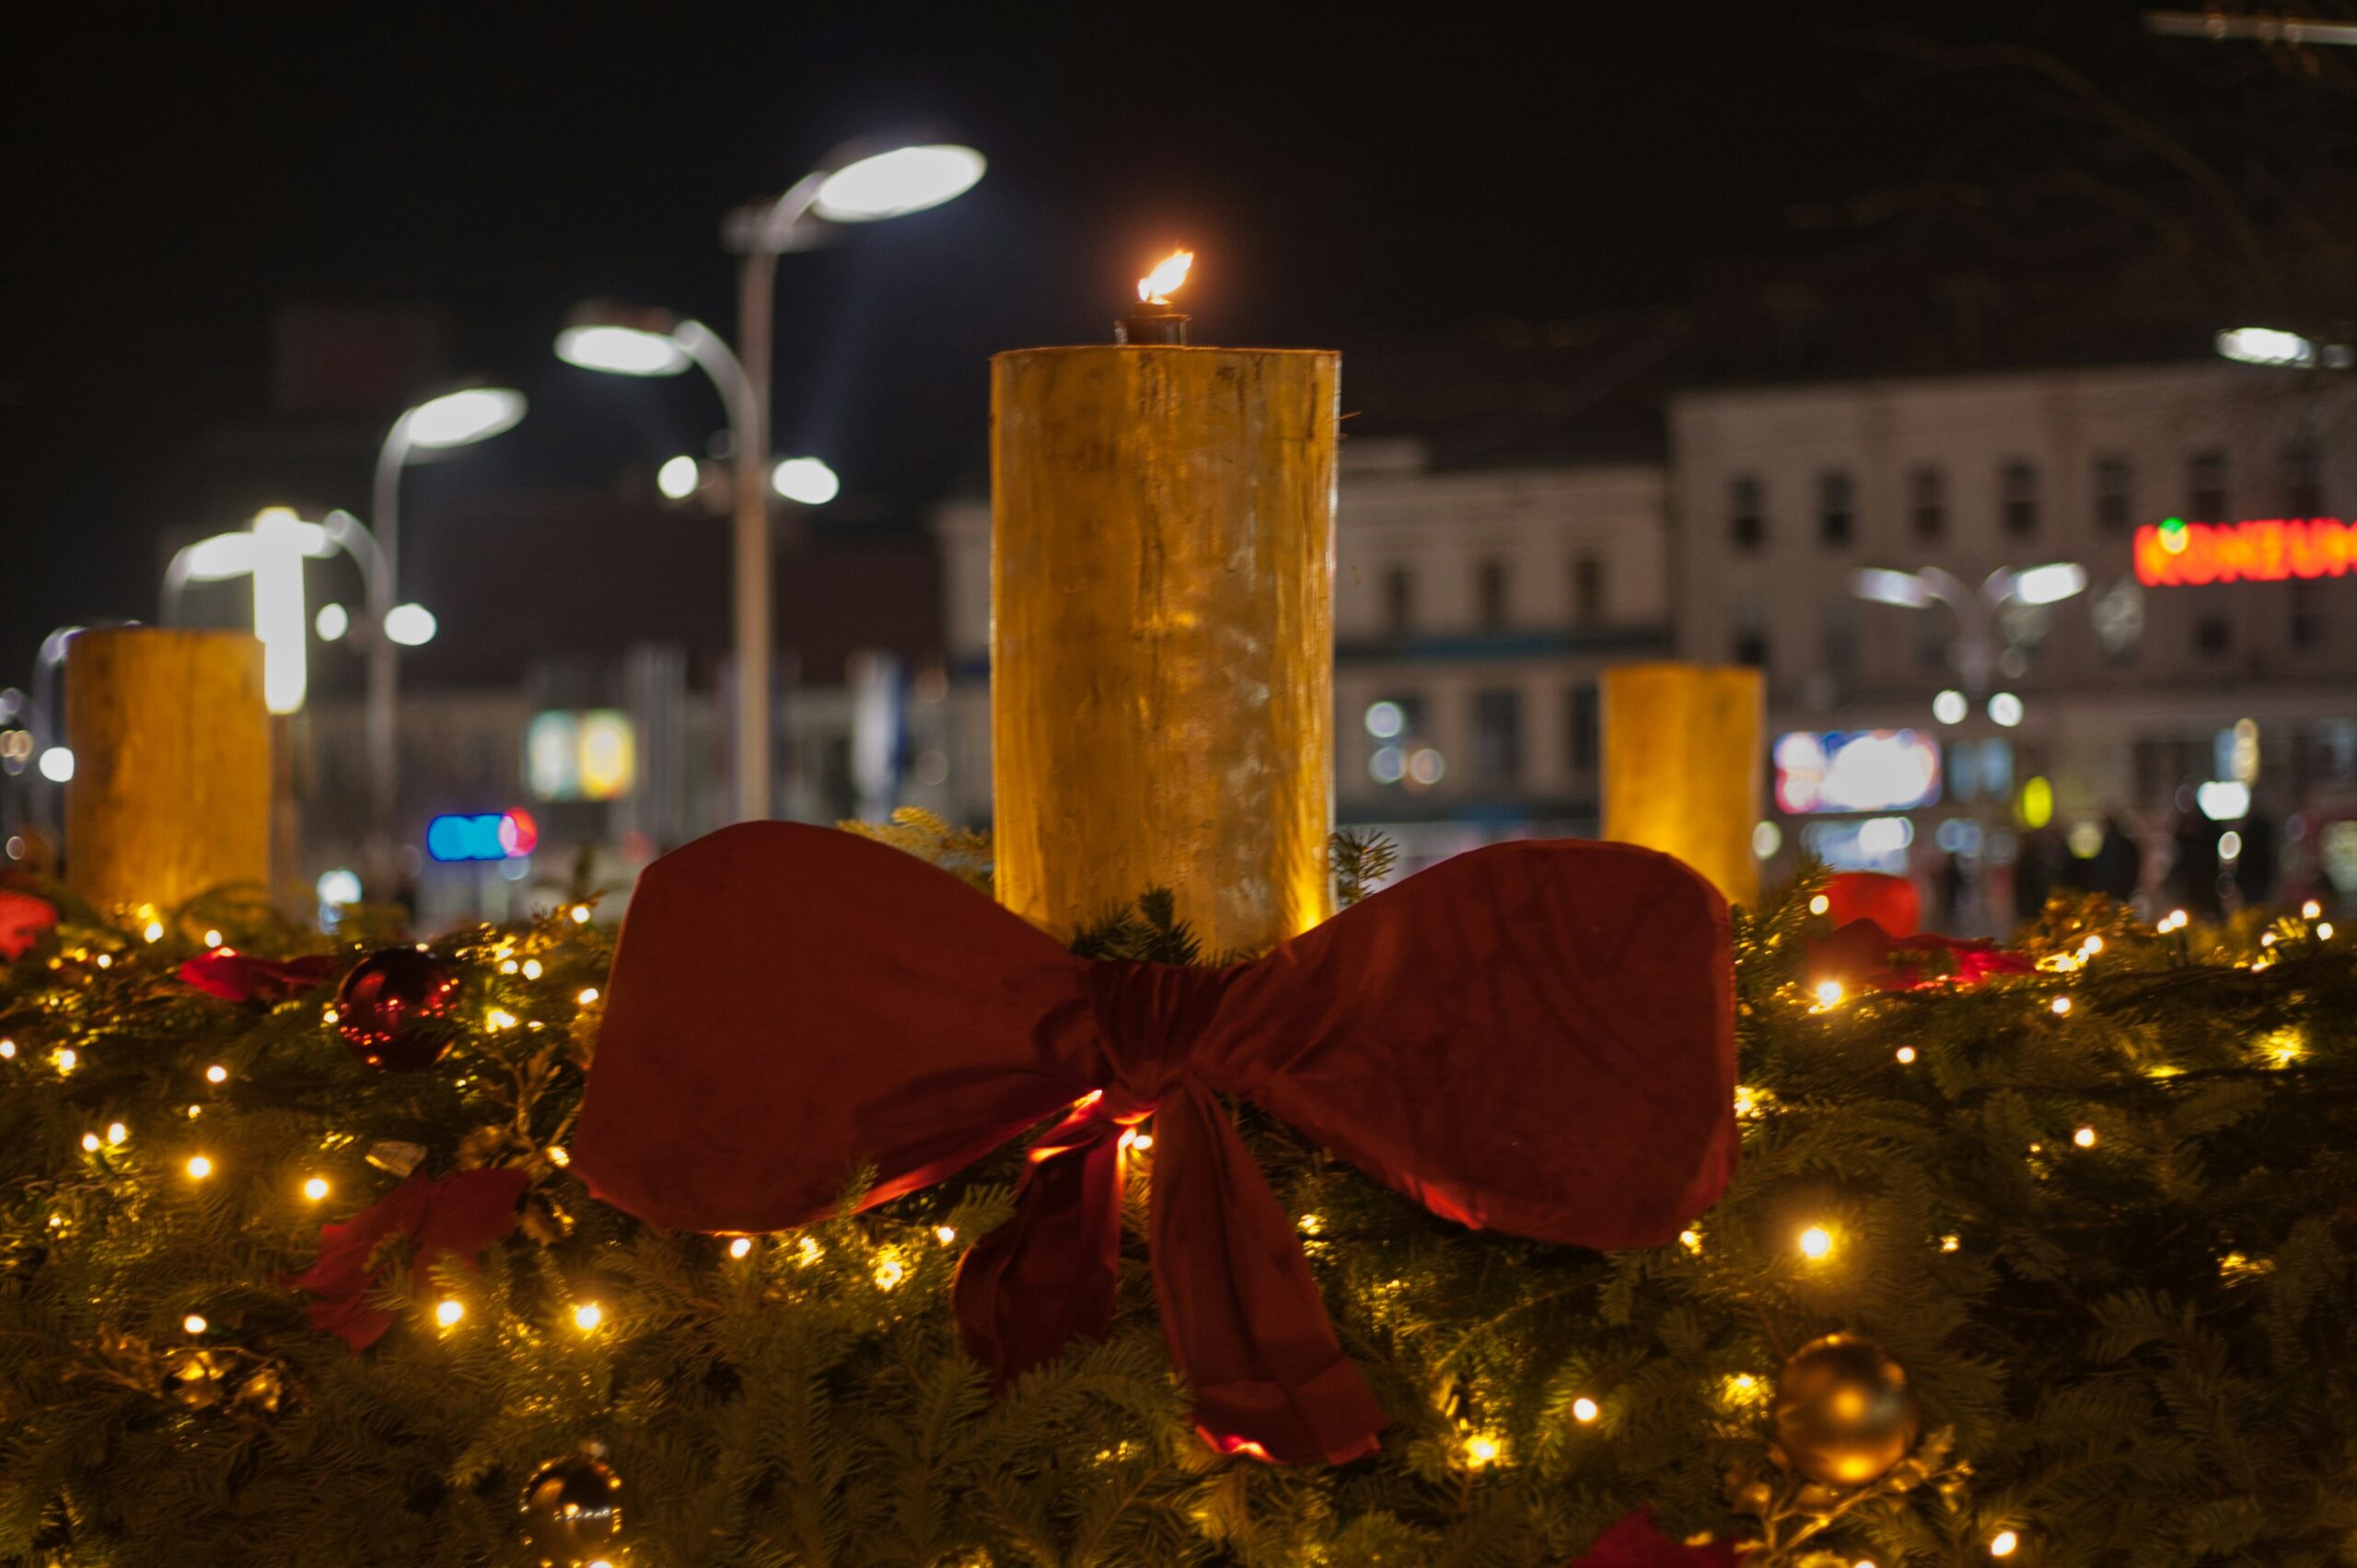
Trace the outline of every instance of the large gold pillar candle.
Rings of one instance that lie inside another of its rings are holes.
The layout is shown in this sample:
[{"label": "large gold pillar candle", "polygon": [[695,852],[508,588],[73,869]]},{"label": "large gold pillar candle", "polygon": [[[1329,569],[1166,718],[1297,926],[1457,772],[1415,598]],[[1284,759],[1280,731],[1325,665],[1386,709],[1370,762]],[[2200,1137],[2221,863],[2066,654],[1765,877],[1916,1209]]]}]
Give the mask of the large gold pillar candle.
[{"label": "large gold pillar candle", "polygon": [[1339,356],[1328,352],[1110,345],[1015,351],[993,359],[993,731],[997,891],[1008,907],[1059,936],[1133,900],[1152,885],[1168,886],[1209,952],[1260,948],[1314,925],[1329,912],[1327,854],[1331,815],[1331,587]]},{"label": "large gold pillar candle", "polygon": [[1655,663],[1625,665],[1607,669],[1602,680],[1604,744],[1603,837],[1670,853],[1702,873],[1732,903],[1756,904],[1759,880],[1751,837],[1760,816],[1764,762],[1762,682],[1756,668]]},{"label": "large gold pillar candle", "polygon": [[104,911],[149,903],[166,909],[213,888],[229,884],[269,885],[272,805],[271,726],[264,702],[262,645],[243,633],[127,627],[85,631],[73,637],[65,665],[64,728],[75,768],[66,789],[66,874],[71,889]]}]

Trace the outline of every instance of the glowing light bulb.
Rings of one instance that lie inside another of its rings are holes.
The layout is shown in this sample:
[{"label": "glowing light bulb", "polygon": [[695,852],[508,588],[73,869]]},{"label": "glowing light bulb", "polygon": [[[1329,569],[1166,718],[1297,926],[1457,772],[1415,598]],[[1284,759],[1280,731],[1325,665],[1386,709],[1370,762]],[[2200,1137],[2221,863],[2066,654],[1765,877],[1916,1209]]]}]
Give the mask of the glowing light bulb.
[{"label": "glowing light bulb", "polygon": [[489,1028],[494,1031],[513,1028],[517,1021],[515,1016],[503,1009],[493,1008],[486,1015],[486,1022]]},{"label": "glowing light bulb", "polygon": [[1697,1229],[1688,1228],[1680,1232],[1678,1238],[1680,1245],[1689,1251],[1699,1252],[1702,1246],[1702,1237]]},{"label": "glowing light bulb", "polygon": [[1318,1236],[1325,1226],[1322,1215],[1313,1213],[1302,1214],[1297,1221],[1297,1227],[1305,1236]]},{"label": "glowing light bulb", "polygon": [[331,1184],[323,1178],[314,1176],[303,1182],[302,1191],[305,1198],[315,1202],[324,1200],[331,1192]]},{"label": "glowing light bulb", "polygon": [[96,959],[96,966],[102,970],[110,968],[112,961],[111,954],[100,953]]},{"label": "glowing light bulb", "polygon": [[1593,1399],[1583,1396],[1574,1400],[1571,1409],[1575,1421],[1585,1424],[1595,1422],[1600,1414],[1600,1407]]},{"label": "glowing light bulb", "polygon": [[106,1132],[106,1141],[110,1145],[121,1145],[128,1137],[128,1129],[125,1123],[119,1121],[110,1124]]},{"label": "glowing light bulb", "polygon": [[891,1291],[906,1279],[907,1266],[897,1256],[888,1253],[879,1259],[873,1272],[874,1282],[879,1290]]},{"label": "glowing light bulb", "polygon": [[1800,1236],[1798,1245],[1804,1255],[1812,1260],[1822,1260],[1831,1253],[1834,1244],[1832,1236],[1825,1227],[1813,1225],[1805,1229]]},{"label": "glowing light bulb", "polygon": [[463,1304],[456,1299],[445,1299],[435,1307],[435,1317],[438,1324],[445,1328],[455,1326],[466,1315]]},{"label": "glowing light bulb", "polygon": [[602,1307],[596,1302],[579,1304],[574,1310],[573,1317],[575,1327],[585,1332],[594,1330],[601,1325],[603,1318]]},{"label": "glowing light bulb", "polygon": [[1485,1434],[1478,1434],[1468,1437],[1463,1447],[1468,1464],[1475,1468],[1485,1468],[1496,1462],[1501,1454],[1501,1446],[1497,1439]]},{"label": "glowing light bulb", "polygon": [[78,1054],[73,1048],[60,1048],[56,1052],[53,1059],[60,1074],[72,1073],[78,1064]]},{"label": "glowing light bulb", "polygon": [[1896,1060],[1902,1064],[1912,1064],[1917,1059],[1917,1050],[1911,1046],[1900,1046],[1895,1052]]},{"label": "glowing light bulb", "polygon": [[2105,945],[2103,938],[2098,935],[2090,935],[2083,945],[2082,951],[2083,957],[2090,958],[2103,952]]},{"label": "glowing light bulb", "polygon": [[1945,1253],[1953,1253],[1960,1249],[1960,1236],[1951,1233],[1941,1236],[1940,1249]]},{"label": "glowing light bulb", "polygon": [[2067,996],[2056,996],[2050,1004],[2051,1011],[2057,1016],[2065,1016],[2072,1010],[2072,999]]},{"label": "glowing light bulb", "polygon": [[509,958],[501,963],[499,967],[499,972],[504,975],[514,975],[518,973],[520,967],[517,960]]},{"label": "glowing light bulb", "polygon": [[591,912],[586,905],[575,904],[570,908],[570,917],[575,924],[584,924],[589,921]]},{"label": "glowing light bulb", "polygon": [[0,1040],[0,1060],[13,1060],[17,1054],[17,1047],[13,1040]]},{"label": "glowing light bulb", "polygon": [[192,1335],[201,1335],[207,1331],[210,1324],[205,1318],[196,1313],[191,1313],[184,1318],[182,1325],[185,1331]]},{"label": "glowing light bulb", "polygon": [[204,1075],[209,1082],[218,1085],[226,1081],[228,1074],[225,1066],[216,1063],[209,1066],[205,1071]]},{"label": "glowing light bulb", "polygon": [[2330,940],[2335,933],[2335,926],[2330,922],[2321,922],[2315,927],[2315,935],[2320,940]]},{"label": "glowing light bulb", "polygon": [[1152,1134],[1143,1132],[1138,1132],[1134,1135],[1132,1147],[1141,1152],[1150,1151],[1154,1144],[1154,1138]]},{"label": "glowing light bulb", "polygon": [[600,993],[597,987],[586,987],[578,993],[576,1001],[579,1005],[586,1006],[595,1004],[598,1000]]},{"label": "glowing light bulb", "polygon": [[955,1244],[958,1233],[954,1226],[946,1225],[935,1226],[935,1233],[938,1241],[945,1246]]},{"label": "glowing light bulb", "polygon": [[1829,979],[1819,982],[1814,989],[1820,1006],[1829,1008],[1838,1005],[1844,995],[1844,988],[1839,981]]},{"label": "glowing light bulb", "polygon": [[753,1247],[752,1237],[740,1236],[731,1241],[727,1249],[729,1256],[733,1259],[741,1260],[749,1256]]},{"label": "glowing light bulb", "polygon": [[2322,913],[2319,900],[2310,900],[2304,902],[2301,908],[2302,917],[2314,921]]},{"label": "glowing light bulb", "polygon": [[806,1267],[817,1264],[824,1255],[823,1249],[814,1237],[805,1236],[799,1238],[797,1246],[797,1261]]},{"label": "glowing light bulb", "polygon": [[2081,1148],[2091,1148],[2098,1142],[2098,1134],[2093,1127],[2083,1125],[2075,1130],[2073,1139],[2075,1145]]},{"label": "glowing light bulb", "polygon": [[201,1154],[189,1158],[185,1166],[186,1174],[193,1179],[203,1180],[214,1173],[214,1165],[210,1158]]},{"label": "glowing light bulb", "polygon": [[536,958],[524,960],[521,966],[521,974],[528,980],[537,980],[543,972],[542,964]]},{"label": "glowing light bulb", "polygon": [[144,928],[143,935],[145,941],[152,943],[159,940],[164,933],[164,927],[160,922],[150,920]]},{"label": "glowing light bulb", "polygon": [[209,948],[218,948],[222,944],[224,939],[221,933],[216,929],[208,929],[203,935],[204,944]]},{"label": "glowing light bulb", "polygon": [[2011,1530],[2002,1530],[1992,1537],[1989,1544],[1989,1552],[1992,1557],[2003,1558],[2012,1555],[2017,1549],[2019,1542],[2016,1533]]},{"label": "glowing light bulb", "polygon": [[570,1161],[569,1150],[562,1144],[552,1144],[547,1146],[545,1152],[551,1163],[561,1168],[569,1167]]},{"label": "glowing light bulb", "polygon": [[1810,914],[1822,915],[1829,913],[1830,907],[1830,899],[1826,894],[1820,893],[1812,898],[1808,906]]},{"label": "glowing light bulb", "polygon": [[81,1137],[81,1145],[86,1152],[96,1153],[101,1146],[101,1140],[96,1132],[87,1132]]}]

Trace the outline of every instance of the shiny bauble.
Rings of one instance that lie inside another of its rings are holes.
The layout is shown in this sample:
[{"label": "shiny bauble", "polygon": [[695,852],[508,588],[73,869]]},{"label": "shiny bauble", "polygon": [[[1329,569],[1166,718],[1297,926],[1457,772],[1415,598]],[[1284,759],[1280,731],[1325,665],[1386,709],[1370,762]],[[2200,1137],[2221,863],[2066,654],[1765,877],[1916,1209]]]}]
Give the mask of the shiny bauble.
[{"label": "shiny bauble", "polygon": [[1836,1332],[1805,1345],[1787,1361],[1780,1376],[1774,1414],[1775,1439],[1792,1466],[1808,1479],[1830,1486],[1857,1487],[1879,1480],[1911,1451],[1922,1430],[1920,1404],[1904,1368],[1879,1345],[1860,1336]]},{"label": "shiny bauble", "polygon": [[456,966],[437,955],[412,947],[393,947],[376,952],[354,966],[340,985],[336,999],[336,1029],[349,1050],[371,1067],[408,1072],[431,1065],[443,1055],[457,1034],[453,1019],[460,984]]},{"label": "shiny bauble", "polygon": [[532,1550],[542,1568],[582,1568],[621,1551],[626,1546],[624,1491],[621,1480],[603,1459],[604,1448],[588,1444],[580,1451],[543,1464],[528,1481],[519,1504],[524,1543]]},{"label": "shiny bauble", "polygon": [[228,1366],[226,1358],[211,1349],[191,1349],[180,1352],[170,1360],[166,1376],[166,1388],[175,1401],[189,1409],[207,1409],[221,1403],[226,1396]]}]

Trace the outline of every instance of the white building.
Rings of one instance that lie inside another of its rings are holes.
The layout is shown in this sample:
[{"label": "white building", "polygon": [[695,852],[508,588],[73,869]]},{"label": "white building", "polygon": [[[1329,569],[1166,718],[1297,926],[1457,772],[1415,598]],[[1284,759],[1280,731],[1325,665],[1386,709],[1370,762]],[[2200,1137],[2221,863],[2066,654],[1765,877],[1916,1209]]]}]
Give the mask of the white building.
[{"label": "white building", "polygon": [[[1917,727],[1940,742],[1946,771],[1936,805],[1902,815],[1951,849],[1986,839],[1991,862],[2006,863],[2014,828],[2051,819],[2084,846],[2090,827],[2109,810],[2136,814],[2157,840],[2198,785],[2239,766],[2218,742],[2244,719],[2257,726],[2259,808],[2296,835],[2357,813],[2357,562],[2343,576],[2143,587],[2133,567],[2138,531],[2174,517],[2196,524],[2346,516],[2357,494],[2357,377],[2271,371],[2219,363],[1686,392],[1672,401],[1675,612],[1680,657],[1759,663],[1768,673],[1773,733]],[[1975,587],[1992,571],[2051,562],[2079,563],[2089,577],[2083,595],[2042,609],[2014,607],[1995,619],[1995,669],[1958,725],[1934,721],[1935,693],[1973,685],[1955,665],[1959,621],[1942,605],[1913,610],[1861,601],[1850,589],[1857,568],[1943,569]],[[1821,845],[1854,854],[1854,814],[1813,835]],[[2017,726],[1991,722],[1988,701],[2002,691],[2019,699]]]},{"label": "white building", "polygon": [[[1418,442],[1368,437],[1342,447],[1336,556],[1337,815],[1341,823],[1380,826],[1400,843],[1405,864],[1417,865],[1496,838],[1534,833],[1594,833],[1597,819],[1596,672],[1614,658],[1662,656],[1668,649],[1665,472],[1655,464],[1431,469]],[[939,517],[954,704],[949,774],[955,816],[978,822],[989,819],[989,505],[975,500],[945,506]]]}]

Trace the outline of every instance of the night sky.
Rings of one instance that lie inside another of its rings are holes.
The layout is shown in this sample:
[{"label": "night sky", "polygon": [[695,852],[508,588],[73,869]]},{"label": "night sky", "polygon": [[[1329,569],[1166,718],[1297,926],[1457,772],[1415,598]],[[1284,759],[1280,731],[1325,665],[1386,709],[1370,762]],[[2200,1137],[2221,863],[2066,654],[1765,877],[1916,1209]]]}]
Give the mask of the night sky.
[{"label": "night sky", "polygon": [[[68,617],[153,615],[160,537],[242,523],[190,458],[226,429],[268,429],[270,312],[286,301],[426,301],[450,310],[454,369],[522,386],[534,402],[524,427],[420,481],[406,528],[430,532],[437,497],[588,484],[700,443],[722,417],[697,377],[653,387],[562,366],[548,347],[568,305],[587,295],[666,304],[732,329],[732,265],[716,243],[723,211],[786,184],[842,137],[929,123],[985,151],[992,172],[973,193],[935,212],[846,233],[839,248],[782,262],[775,447],[826,455],[848,484],[836,528],[911,529],[947,486],[978,472],[991,351],[1102,337],[1141,267],[1178,243],[1201,256],[1187,300],[1211,340],[1354,347],[1502,313],[1543,319],[1683,300],[1699,266],[1801,245],[1789,212],[1908,176],[1955,137],[1956,97],[1920,93],[1864,29],[1895,23],[2090,52],[2137,46],[2134,8],[2095,4],[1892,6],[1129,6],[479,4],[470,6],[47,7],[12,18],[7,75],[8,325],[0,337],[0,684],[24,679],[41,633]],[[529,587],[538,613],[562,618],[562,582]],[[628,572],[620,560],[565,563],[572,573]]]}]

